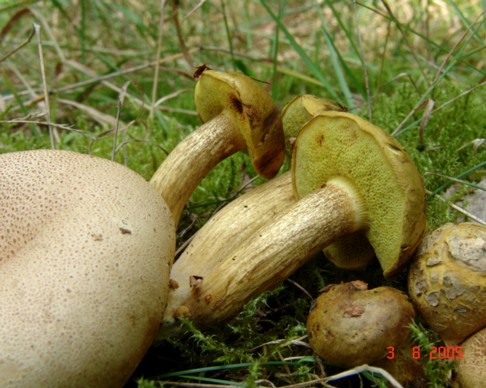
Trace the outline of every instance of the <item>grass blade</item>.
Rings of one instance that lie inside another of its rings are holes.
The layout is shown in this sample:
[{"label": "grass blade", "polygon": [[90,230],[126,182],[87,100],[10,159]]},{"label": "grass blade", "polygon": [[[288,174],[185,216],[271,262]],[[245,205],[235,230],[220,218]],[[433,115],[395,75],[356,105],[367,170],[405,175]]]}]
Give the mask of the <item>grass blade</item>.
[{"label": "grass blade", "polygon": [[[322,16],[322,13],[318,12],[321,20],[321,29],[325,39],[327,46],[329,50],[329,54],[334,71],[341,89],[345,97],[346,104],[352,112],[355,109],[355,105],[353,101],[352,95],[346,80],[346,76],[343,71],[341,64],[344,64],[345,62],[340,53],[334,45],[333,40],[328,31],[326,27],[326,23]],[[350,78],[354,78],[351,72],[348,68],[344,68],[347,70],[347,74]]]},{"label": "grass blade", "polygon": [[282,22],[280,18],[276,15],[273,12],[264,0],[260,0],[261,5],[265,8],[268,13],[276,22],[278,26],[282,31],[288,40],[290,45],[298,54],[304,63],[315,77],[318,79],[331,98],[340,99],[334,89],[324,76],[319,68],[311,59],[305,52]]}]

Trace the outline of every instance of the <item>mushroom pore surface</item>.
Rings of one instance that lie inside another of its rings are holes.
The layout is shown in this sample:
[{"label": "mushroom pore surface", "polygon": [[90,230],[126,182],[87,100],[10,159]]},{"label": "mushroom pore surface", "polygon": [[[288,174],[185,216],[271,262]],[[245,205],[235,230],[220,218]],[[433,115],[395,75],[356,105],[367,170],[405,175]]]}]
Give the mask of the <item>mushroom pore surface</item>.
[{"label": "mushroom pore surface", "polygon": [[270,95],[260,85],[257,81],[241,73],[235,72],[224,72],[212,70],[205,70],[199,79],[195,88],[195,101],[198,114],[203,122],[207,122],[222,114],[232,118],[235,127],[241,135],[240,141],[242,150],[246,150],[256,171],[265,178],[272,178],[278,171],[284,158],[284,137],[280,113]]},{"label": "mushroom pore surface", "polygon": [[373,248],[382,267],[385,277],[391,276],[406,262],[417,246],[425,228],[425,192],[420,174],[400,144],[386,132],[357,116],[343,112],[328,111],[320,113],[303,127],[296,141],[292,162],[293,184],[296,195],[300,198],[321,187],[332,178],[341,177],[346,179],[355,189],[363,203],[367,225],[363,231]]},{"label": "mushroom pore surface", "polygon": [[141,177],[124,166],[99,158],[65,151],[39,150],[0,154],[0,300],[0,380],[3,386],[121,386],[126,382],[152,342],[166,303],[170,267],[175,251],[175,232],[171,214],[158,193]]}]

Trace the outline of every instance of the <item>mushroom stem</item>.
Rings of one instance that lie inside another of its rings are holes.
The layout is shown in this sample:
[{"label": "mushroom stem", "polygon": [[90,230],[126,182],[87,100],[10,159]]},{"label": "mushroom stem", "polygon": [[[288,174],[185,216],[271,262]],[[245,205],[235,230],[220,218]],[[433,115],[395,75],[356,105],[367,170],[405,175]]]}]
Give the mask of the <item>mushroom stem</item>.
[{"label": "mushroom stem", "polygon": [[205,123],[176,146],[161,165],[150,180],[151,185],[162,195],[173,215],[174,221],[177,226],[184,207],[192,193],[208,172],[222,160],[238,151],[245,150],[246,146],[232,119],[224,113]]},{"label": "mushroom stem", "polygon": [[273,222],[267,223],[253,233],[245,245],[237,248],[220,262],[217,271],[211,271],[202,278],[194,272],[191,286],[184,285],[171,291],[171,298],[167,307],[163,323],[163,330],[159,334],[163,336],[169,334],[177,317],[188,317],[197,325],[201,327],[226,319],[240,311],[246,301],[262,292],[278,285],[312,256],[334,241],[365,226],[366,220],[359,197],[349,183],[343,179],[337,178],[327,182],[323,187],[297,201],[284,212],[278,214]]},{"label": "mushroom stem", "polygon": [[194,94],[197,112],[204,123],[199,129],[185,139],[174,149],[156,172],[150,182],[161,194],[169,206],[177,226],[184,206],[193,191],[209,171],[222,160],[238,151],[247,152],[257,173],[266,178],[271,178],[278,172],[284,157],[284,139],[281,116],[270,95],[254,80],[240,73],[214,71],[203,68],[202,72],[197,72],[198,79]]},{"label": "mushroom stem", "polygon": [[292,190],[291,173],[286,172],[254,188],[231,202],[213,216],[194,236],[186,248],[175,262],[171,271],[171,279],[182,284],[194,274],[204,277],[219,265],[221,261],[236,248],[247,243],[254,232],[264,225],[273,221],[277,215],[285,210],[296,201]]}]

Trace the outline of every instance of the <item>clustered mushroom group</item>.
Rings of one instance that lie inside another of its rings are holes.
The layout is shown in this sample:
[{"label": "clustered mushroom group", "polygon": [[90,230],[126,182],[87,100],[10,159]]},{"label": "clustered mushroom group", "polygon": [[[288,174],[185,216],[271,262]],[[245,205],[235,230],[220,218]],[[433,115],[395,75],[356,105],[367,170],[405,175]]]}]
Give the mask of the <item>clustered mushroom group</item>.
[{"label": "clustered mushroom group", "polygon": [[[48,150],[18,152],[0,155],[0,379],[5,386],[85,386],[124,385],[154,340],[182,333],[179,317],[187,318],[200,328],[219,323],[237,314],[251,298],[280,284],[320,250],[339,268],[362,269],[377,258],[386,279],[395,275],[411,260],[409,275],[409,295],[388,286],[369,289],[362,280],[326,286],[313,305],[307,323],[310,346],[327,363],[345,367],[367,364],[383,365],[391,346],[406,353],[408,327],[417,313],[440,335],[446,345],[462,350],[454,381],[461,387],[474,387],[486,379],[484,358],[486,337],[486,228],[473,224],[448,225],[425,236],[425,192],[420,174],[400,144],[383,130],[346,111],[342,106],[310,95],[295,97],[281,112],[258,82],[240,73],[220,72],[204,68],[196,71],[195,104],[204,125],[179,144],[168,156],[149,182],[117,163],[71,152]],[[256,172],[270,181],[245,193],[213,216],[174,262],[176,228],[188,198],[207,173],[223,159],[240,150],[248,153]],[[287,154],[292,170],[275,177]],[[406,382],[410,375],[404,374],[397,379]]]}]

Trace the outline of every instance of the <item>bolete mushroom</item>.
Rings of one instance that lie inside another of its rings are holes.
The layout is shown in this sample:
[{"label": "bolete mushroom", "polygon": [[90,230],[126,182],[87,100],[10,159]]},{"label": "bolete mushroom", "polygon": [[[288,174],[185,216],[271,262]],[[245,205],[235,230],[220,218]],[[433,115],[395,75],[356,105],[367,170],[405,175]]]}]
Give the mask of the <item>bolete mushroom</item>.
[{"label": "bolete mushroom", "polygon": [[192,281],[186,280],[170,293],[168,305],[162,326],[169,329],[179,316],[188,317],[197,324],[204,326],[227,318],[237,313],[250,298],[279,284],[312,256],[326,246],[348,234],[362,230],[372,245],[387,278],[397,272],[413,252],[425,228],[424,199],[424,187],[419,173],[403,149],[394,138],[364,120],[346,112],[321,112],[305,124],[298,135],[293,152],[292,171],[294,190],[300,199],[253,232],[244,245],[236,247],[203,276],[195,272],[191,274]]},{"label": "bolete mushroom", "polygon": [[[425,192],[420,174],[404,150],[394,138],[379,128],[360,118],[347,113],[333,111],[320,114],[314,125],[306,125],[297,139],[296,148],[292,162],[294,190],[300,198],[317,190],[323,185],[336,179],[345,187],[349,184],[352,188],[348,196],[365,208],[356,214],[364,216],[364,223],[351,233],[361,230],[373,248],[383,270],[385,278],[391,276],[398,271],[413,253],[418,245],[425,229]],[[313,164],[312,159],[317,154],[326,155]]]},{"label": "bolete mushroom", "polygon": [[307,94],[296,96],[289,101],[284,107],[282,111],[282,120],[286,146],[286,152],[288,156],[292,156],[293,144],[294,144],[298,134],[305,123],[320,112],[331,111],[339,111],[346,112],[347,108],[339,104],[322,97]]},{"label": "bolete mushroom", "polygon": [[161,194],[171,210],[177,226],[182,210],[193,191],[210,170],[223,159],[239,151],[247,151],[257,173],[266,178],[271,178],[277,173],[284,159],[284,139],[280,114],[271,97],[255,80],[243,74],[234,72],[223,72],[207,69],[197,71],[199,78],[195,88],[195,102],[197,111],[204,124],[175,147],[152,177],[150,182]]},{"label": "bolete mushroom", "polygon": [[0,154],[0,379],[2,387],[34,386],[38,387],[77,386],[122,386],[129,378],[151,344],[165,307],[169,285],[169,273],[175,250],[175,231],[171,213],[159,194],[140,176],[122,165],[101,158],[65,151],[38,150]]},{"label": "bolete mushroom", "polygon": [[457,224],[448,223],[426,235],[420,245],[409,269],[408,281],[409,293],[419,313],[433,330],[437,332],[448,346],[458,345],[465,338],[486,326],[486,227],[476,224],[464,222]]},{"label": "bolete mushroom", "polygon": [[415,315],[413,307],[405,294],[396,289],[384,286],[368,290],[367,284],[361,281],[353,281],[346,283],[327,286],[315,301],[307,318],[307,330],[310,344],[314,351],[328,364],[347,367],[373,363],[391,354],[403,343],[409,332],[408,326],[412,321]]},{"label": "bolete mushroom", "polygon": [[[171,297],[175,296],[190,287],[190,279],[203,277],[217,267],[221,260],[237,247],[245,243],[255,230],[272,220],[278,214],[295,202],[290,172],[286,172],[281,175],[272,179],[242,195],[228,204],[214,215],[195,235],[175,263],[171,271],[171,278],[174,288]],[[329,109],[345,109],[325,99],[310,95],[302,95],[294,98],[282,109],[282,123],[288,151],[292,150],[290,144],[294,141],[297,132],[294,128],[299,128],[314,115],[321,111]],[[170,333],[161,330],[160,338],[166,338]]]}]

